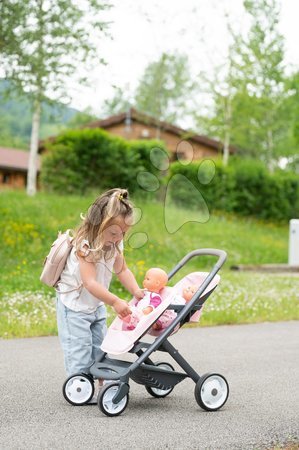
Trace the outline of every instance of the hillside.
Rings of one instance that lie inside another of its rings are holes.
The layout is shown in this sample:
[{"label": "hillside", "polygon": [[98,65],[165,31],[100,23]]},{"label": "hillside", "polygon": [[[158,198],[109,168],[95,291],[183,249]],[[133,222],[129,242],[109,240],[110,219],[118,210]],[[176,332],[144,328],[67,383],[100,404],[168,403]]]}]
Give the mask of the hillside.
[{"label": "hillside", "polygon": [[[0,146],[8,146],[27,149],[29,144],[31,129],[31,104],[29,100],[25,95],[21,97],[14,97],[11,95],[7,99],[4,93],[7,86],[7,81],[0,79]],[[40,137],[42,139],[58,132],[79,112],[75,109],[58,103],[43,102],[42,107],[42,111]]]}]

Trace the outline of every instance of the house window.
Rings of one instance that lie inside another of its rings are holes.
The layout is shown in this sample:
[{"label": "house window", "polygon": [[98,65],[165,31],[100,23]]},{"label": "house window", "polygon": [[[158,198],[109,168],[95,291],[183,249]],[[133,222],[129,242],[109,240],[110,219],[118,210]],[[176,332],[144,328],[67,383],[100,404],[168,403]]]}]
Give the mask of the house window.
[{"label": "house window", "polygon": [[141,130],[141,138],[142,138],[146,139],[150,137],[150,131],[147,129],[145,128]]},{"label": "house window", "polygon": [[3,173],[3,177],[2,180],[3,184],[9,184],[11,180],[11,175],[8,173]]}]

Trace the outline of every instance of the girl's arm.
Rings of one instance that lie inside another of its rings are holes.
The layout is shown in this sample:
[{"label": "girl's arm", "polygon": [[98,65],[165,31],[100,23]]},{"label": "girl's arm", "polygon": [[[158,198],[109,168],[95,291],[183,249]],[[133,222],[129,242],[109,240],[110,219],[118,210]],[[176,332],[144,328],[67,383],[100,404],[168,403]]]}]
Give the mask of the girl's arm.
[{"label": "girl's arm", "polygon": [[119,280],[124,287],[137,299],[141,299],[144,295],[144,290],[140,289],[134,276],[130,269],[127,266],[123,255],[119,254],[116,258],[114,265],[114,270]]},{"label": "girl's arm", "polygon": [[96,280],[96,268],[94,263],[86,261],[85,258],[78,256],[80,273],[83,285],[92,295],[101,300],[105,303],[113,307],[116,312],[121,318],[125,317],[131,313],[130,309],[126,302],[113,294]]}]

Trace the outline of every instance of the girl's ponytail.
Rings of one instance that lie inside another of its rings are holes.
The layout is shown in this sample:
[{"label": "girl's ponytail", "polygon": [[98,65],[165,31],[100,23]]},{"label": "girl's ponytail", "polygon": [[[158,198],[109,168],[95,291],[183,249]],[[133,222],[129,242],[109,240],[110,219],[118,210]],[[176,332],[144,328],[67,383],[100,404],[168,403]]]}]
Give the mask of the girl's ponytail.
[{"label": "girl's ponytail", "polygon": [[106,216],[103,221],[102,226],[105,225],[105,222],[120,215],[126,215],[134,207],[128,203],[128,191],[125,189],[115,189],[111,195],[108,201],[106,209]]}]

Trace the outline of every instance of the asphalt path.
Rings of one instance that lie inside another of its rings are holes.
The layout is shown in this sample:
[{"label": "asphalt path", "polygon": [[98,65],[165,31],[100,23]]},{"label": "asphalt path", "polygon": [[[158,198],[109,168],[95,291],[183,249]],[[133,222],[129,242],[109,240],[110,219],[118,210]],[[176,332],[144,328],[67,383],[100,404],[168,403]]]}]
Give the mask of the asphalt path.
[{"label": "asphalt path", "polygon": [[[1,450],[20,449],[40,450],[67,449],[77,450],[90,449],[213,449],[268,449],[274,445],[299,440],[299,322],[288,322],[233,326],[182,329],[170,339],[173,344],[201,375],[207,372],[218,372],[226,377],[230,386],[230,397],[222,409],[216,412],[205,412],[197,405],[194,395],[194,383],[189,378],[178,384],[166,399],[153,399],[141,385],[131,382],[129,405],[121,416],[110,418],[102,414],[96,405],[77,407],[69,405],[62,396],[61,387],[65,378],[61,352],[58,339],[53,337],[11,340],[0,340],[0,446]],[[152,359],[171,361],[164,353],[157,352]]]}]

